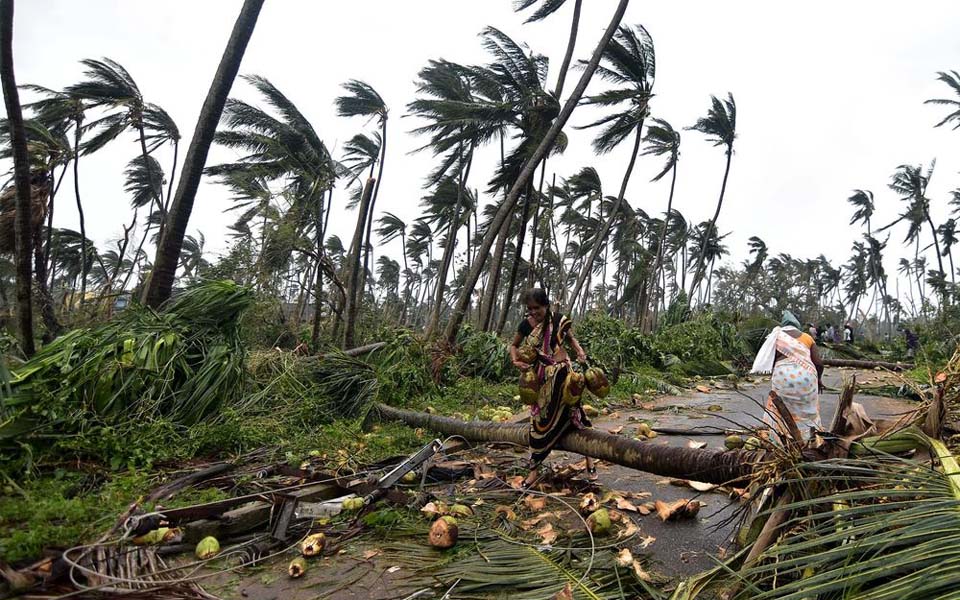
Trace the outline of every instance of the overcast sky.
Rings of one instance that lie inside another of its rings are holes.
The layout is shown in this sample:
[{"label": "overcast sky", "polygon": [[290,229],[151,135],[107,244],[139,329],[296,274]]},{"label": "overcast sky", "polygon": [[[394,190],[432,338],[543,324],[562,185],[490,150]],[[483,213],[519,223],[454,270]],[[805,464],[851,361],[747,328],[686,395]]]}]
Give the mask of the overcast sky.
[{"label": "overcast sky", "polygon": [[[858,231],[848,225],[851,209],[845,200],[855,187],[874,190],[878,205],[876,224],[889,222],[903,207],[886,185],[898,164],[938,162],[929,190],[936,222],[946,219],[948,191],[960,187],[960,131],[934,127],[946,109],[923,104],[924,99],[950,96],[947,86],[935,80],[936,72],[960,68],[960,3],[954,0],[880,1],[812,1],[801,3],[686,1],[652,3],[633,0],[622,23],[645,25],[656,43],[657,69],[651,113],[682,129],[707,112],[710,95],[734,94],[738,109],[737,138],[727,194],[719,222],[735,261],[745,259],[747,238],[759,234],[772,250],[809,258],[824,253],[836,263],[845,261]],[[418,70],[432,57],[475,65],[488,60],[477,34],[489,24],[551,58],[550,88],[565,49],[573,2],[545,21],[525,26],[509,0],[266,0],[239,73],[265,75],[299,107],[337,156],[344,140],[375,125],[336,117],[332,103],[344,81],[355,77],[373,85],[390,106],[390,141],[378,208],[411,219],[418,215],[424,174],[436,163],[429,153],[409,154],[424,141],[407,133],[417,122],[404,116]],[[241,3],[237,0],[19,0],[16,5],[14,35],[17,82],[34,83],[57,89],[82,79],[81,58],[111,57],[129,69],[147,100],[167,109],[185,136],[181,158]],[[123,186],[123,167],[140,149],[130,136],[83,160],[80,175],[89,235],[101,246],[118,237],[131,214]],[[674,206],[693,223],[709,218],[715,208],[725,157],[696,132],[684,131]],[[574,130],[595,116],[579,108],[565,129],[571,141],[565,155],[550,160],[547,173],[565,177],[590,164],[599,170],[607,194],[616,194],[628,158],[629,144],[600,160],[591,153],[592,132]],[[226,228],[234,219],[226,189],[204,179],[188,231],[205,233],[212,259],[227,247]],[[629,203],[654,215],[664,211],[670,179],[650,184],[660,159],[642,158],[626,193]],[[608,22],[616,0],[585,0],[576,57],[588,58]],[[499,150],[489,146],[478,159],[469,184],[483,190]],[[77,217],[69,194],[62,194],[54,225],[77,229]],[[894,274],[896,258],[912,254],[899,246],[904,230],[897,229],[891,239],[887,271]],[[354,223],[346,217],[333,219],[333,233],[349,240]],[[248,85],[238,80],[230,95],[258,102]],[[233,159],[231,152],[215,148],[207,164]],[[169,154],[157,156],[169,173]],[[604,89],[598,79],[589,91]],[[73,189],[69,175],[63,189]]]}]

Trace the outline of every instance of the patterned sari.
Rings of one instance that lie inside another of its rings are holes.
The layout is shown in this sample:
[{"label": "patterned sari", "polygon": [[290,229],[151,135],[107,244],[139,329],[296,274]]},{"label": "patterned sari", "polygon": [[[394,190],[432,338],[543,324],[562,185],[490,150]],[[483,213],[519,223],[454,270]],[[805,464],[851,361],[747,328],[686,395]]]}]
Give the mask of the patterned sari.
[{"label": "patterned sari", "polygon": [[[819,407],[819,395],[817,371],[811,359],[811,349],[807,344],[785,332],[780,332],[776,339],[776,352],[782,356],[774,364],[771,380],[772,388],[784,402],[790,411],[802,434],[808,437],[811,427],[822,429]],[[768,401],[766,421],[772,425],[776,424],[782,427],[782,424],[771,422],[771,415],[778,415],[772,403]],[[772,417],[773,421],[779,421],[778,417]]]},{"label": "patterned sari", "polygon": [[537,404],[531,408],[531,423],[530,442],[533,462],[538,466],[549,455],[556,443],[572,425],[578,428],[589,427],[590,423],[583,412],[580,403],[570,407],[562,402],[562,395],[564,384],[570,372],[571,366],[569,358],[559,363],[553,358],[562,346],[572,324],[565,316],[559,315],[555,318],[549,315],[543,322],[536,326],[526,337],[523,344],[531,346],[537,350],[538,357],[535,366],[540,385]]}]

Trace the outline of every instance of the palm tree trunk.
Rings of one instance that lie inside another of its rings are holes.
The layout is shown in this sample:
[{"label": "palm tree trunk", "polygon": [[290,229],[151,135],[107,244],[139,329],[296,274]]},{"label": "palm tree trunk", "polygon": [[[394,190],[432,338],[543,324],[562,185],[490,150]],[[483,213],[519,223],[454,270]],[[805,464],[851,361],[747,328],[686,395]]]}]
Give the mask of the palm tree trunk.
[{"label": "palm tree trunk", "polygon": [[494,241],[504,222],[512,211],[522,191],[533,174],[535,166],[545,157],[553,146],[557,136],[579,102],[602,57],[603,52],[616,31],[630,0],[620,0],[608,26],[597,46],[589,62],[585,67],[578,83],[545,136],[532,155],[526,162],[503,204],[495,215],[478,251],[478,258],[467,275],[459,297],[453,309],[445,331],[445,337],[449,343],[453,344],[469,305],[475,287]]},{"label": "palm tree trunk", "polygon": [[582,0],[575,0],[570,32],[567,46],[563,61],[560,68],[556,87],[554,91],[554,96],[559,100],[561,97],[566,77],[572,58],[577,40]]},{"label": "palm tree trunk", "polygon": [[88,271],[88,260],[87,239],[85,225],[85,218],[79,190],[79,149],[81,134],[81,128],[82,120],[78,117],[74,125],[74,142],[73,175],[75,196],[79,219],[79,225],[81,237],[81,283],[80,302],[82,305],[85,301],[86,283]]},{"label": "palm tree trunk", "polygon": [[930,215],[928,209],[925,216],[931,231],[940,273],[945,278],[946,274],[944,268],[935,226]]},{"label": "palm tree trunk", "polygon": [[367,218],[366,231],[364,241],[363,269],[361,277],[361,297],[366,284],[367,275],[369,271],[370,259],[370,254],[372,250],[371,240],[372,226],[375,206],[377,201],[385,163],[385,156],[387,145],[387,118],[385,115],[382,120],[381,131],[382,140],[380,158],[375,186],[371,200]]},{"label": "palm tree trunk", "polygon": [[619,213],[626,191],[627,186],[634,167],[642,139],[643,120],[636,126],[636,137],[635,142],[628,165],[623,177],[618,197],[607,218],[600,233],[596,239],[582,267],[570,299],[570,305],[574,306],[588,276],[592,271],[593,264],[601,247],[605,245],[605,241]]},{"label": "palm tree trunk", "polygon": [[529,214],[530,205],[532,198],[532,183],[528,181],[527,191],[521,215],[519,232],[517,238],[515,251],[509,278],[495,332],[498,335],[502,334],[509,316],[515,290],[516,278],[518,273],[519,265],[522,260],[522,253],[523,245],[525,240],[526,224]]},{"label": "palm tree trunk", "polygon": [[236,21],[201,111],[187,154],[176,194],[171,204],[168,223],[158,245],[155,262],[144,293],[144,301],[149,307],[158,308],[171,294],[183,241],[209,150],[229,92],[239,68],[247,45],[253,32],[264,0],[245,0]]},{"label": "palm tree trunk", "polygon": [[0,76],[8,121],[14,162],[14,174],[16,190],[16,202],[15,225],[17,320],[22,350],[28,358],[35,353],[33,330],[31,287],[32,272],[31,265],[32,222],[30,169],[27,145],[13,63],[13,29],[14,7],[13,0],[0,0]]},{"label": "palm tree trunk", "polygon": [[[677,171],[677,163],[675,159],[672,171],[670,191],[668,198],[668,204],[663,224],[661,228],[653,271],[653,278],[656,283],[655,286],[654,303],[657,303],[665,290],[660,290],[660,280],[662,276],[662,263],[664,251],[666,233],[672,209],[672,203],[675,187]],[[649,305],[649,301],[641,307],[643,314],[643,321],[646,321]]]},{"label": "palm tree trunk", "polygon": [[51,242],[53,227],[52,227],[56,193],[57,193],[68,168],[69,161],[64,164],[56,185],[51,187],[50,195],[47,218],[47,226],[45,243],[44,248],[44,272],[50,269],[50,264]]},{"label": "palm tree trunk", "polygon": [[[490,331],[492,319],[495,312],[494,308],[497,303],[499,282],[502,270],[502,263],[509,231],[509,227],[504,227],[497,235],[497,243],[492,261],[490,265],[480,316],[480,326],[483,332]],[[482,262],[482,258],[478,255],[477,262]]]},{"label": "palm tree trunk", "polygon": [[541,167],[541,172],[534,212],[531,223],[531,246],[527,280],[526,287],[531,289],[534,285],[536,271],[536,244],[539,227],[539,219],[540,207],[543,197],[542,191],[545,175],[546,161],[544,161]]},{"label": "palm tree trunk", "polygon": [[[571,428],[557,443],[556,448],[606,461],[661,476],[687,479],[720,485],[743,480],[751,476],[755,465],[762,465],[765,452],[740,450],[726,451],[657,445],[595,430]],[[529,424],[505,424],[487,421],[462,421],[447,417],[394,408],[377,403],[368,415],[365,426],[377,421],[401,421],[410,426],[449,435],[456,435],[475,442],[498,442],[529,446]]]},{"label": "palm tree trunk", "polygon": [[732,148],[728,148],[726,164],[720,194],[714,216],[704,234],[701,246],[697,265],[691,285],[689,297],[692,301],[694,291],[698,286],[702,278],[704,265],[706,244],[710,236],[715,229],[717,220],[722,206],[732,158]]},{"label": "palm tree trunk", "polygon": [[345,313],[345,324],[343,340],[343,349],[349,349],[353,347],[356,322],[356,318],[358,313],[359,297],[363,292],[361,285],[362,279],[360,271],[363,265],[361,259],[362,245],[368,213],[371,209],[373,189],[375,185],[375,180],[368,179],[361,195],[358,218],[346,266],[348,277],[348,283]]}]

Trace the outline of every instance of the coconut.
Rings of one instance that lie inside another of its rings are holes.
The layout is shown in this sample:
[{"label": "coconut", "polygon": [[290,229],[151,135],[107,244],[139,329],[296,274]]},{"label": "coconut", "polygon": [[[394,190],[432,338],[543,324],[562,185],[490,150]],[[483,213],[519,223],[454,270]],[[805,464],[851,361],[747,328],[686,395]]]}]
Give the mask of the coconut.
[{"label": "coconut", "polygon": [[637,429],[637,433],[645,437],[652,431],[648,423],[643,422],[638,425]]},{"label": "coconut", "polygon": [[363,499],[358,497],[344,499],[342,503],[342,510],[347,511],[355,511],[359,510],[363,508],[365,504]]},{"label": "coconut", "polygon": [[594,418],[598,416],[600,412],[596,408],[591,405],[587,404],[583,404],[581,408],[586,416],[589,418]]},{"label": "coconut", "polygon": [[649,439],[653,439],[657,437],[658,433],[655,431],[651,429],[645,436]]},{"label": "coconut", "polygon": [[742,437],[738,435],[730,435],[725,438],[724,444],[726,448],[731,450],[740,448],[744,446],[744,441]]},{"label": "coconut", "polygon": [[537,360],[538,354],[537,350],[533,347],[529,345],[522,345],[517,351],[517,357],[520,361],[531,364]]},{"label": "coconut", "polygon": [[306,572],[307,568],[306,560],[302,557],[296,557],[288,564],[288,573],[291,578],[299,578]]},{"label": "coconut", "polygon": [[611,529],[612,525],[610,515],[607,509],[601,508],[592,513],[587,519],[587,524],[591,532],[595,535],[606,535]]},{"label": "coconut", "polygon": [[301,543],[300,549],[303,556],[307,557],[314,556],[322,552],[325,545],[325,535],[322,533],[318,533],[307,536]]},{"label": "coconut", "polygon": [[591,367],[585,372],[584,376],[587,387],[591,393],[600,398],[604,398],[609,394],[610,388],[609,382],[603,370],[597,367]]},{"label": "coconut", "polygon": [[471,508],[465,505],[461,504],[454,504],[449,508],[449,513],[455,517],[468,517],[473,515],[473,512]]},{"label": "coconut", "polygon": [[134,537],[132,542],[137,545],[156,545],[168,543],[174,543],[179,542],[182,537],[182,531],[178,528],[160,527],[141,536]]},{"label": "coconut", "polygon": [[562,400],[566,405],[571,406],[575,405],[580,402],[584,390],[586,386],[584,375],[576,372],[569,372],[563,385],[562,396]]},{"label": "coconut", "polygon": [[211,558],[220,552],[220,546],[218,540],[212,536],[207,536],[198,543],[195,549],[195,555],[198,559],[203,560]]},{"label": "coconut", "polygon": [[402,476],[401,479],[402,482],[408,484],[416,483],[418,479],[417,473],[414,471],[409,471]]},{"label": "coconut", "polygon": [[540,383],[536,372],[532,368],[522,372],[519,379],[520,397],[521,401],[525,404],[530,405],[536,404],[539,393]]},{"label": "coconut", "polygon": [[747,450],[758,450],[762,448],[762,443],[757,437],[751,436],[743,443],[743,448]]},{"label": "coconut", "polygon": [[437,519],[432,525],[429,532],[429,542],[434,547],[442,549],[446,549],[454,546],[457,540],[459,532],[456,518],[446,515]]}]

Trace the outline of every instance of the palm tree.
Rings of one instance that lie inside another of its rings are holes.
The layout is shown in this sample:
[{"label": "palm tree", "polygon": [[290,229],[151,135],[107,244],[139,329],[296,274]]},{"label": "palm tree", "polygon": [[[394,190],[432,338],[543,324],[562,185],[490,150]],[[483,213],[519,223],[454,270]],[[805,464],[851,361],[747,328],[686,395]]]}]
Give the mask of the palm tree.
[{"label": "palm tree", "polygon": [[[668,172],[672,173],[668,203],[658,240],[655,262],[652,272],[658,282],[660,278],[668,220],[671,211],[676,179],[676,174],[679,157],[680,135],[667,121],[660,119],[652,119],[652,125],[648,126],[646,135],[644,139],[646,146],[642,151],[642,155],[666,156],[666,160],[662,169],[651,181],[656,182],[663,178]],[[646,302],[642,309],[645,317],[647,309]],[[659,291],[659,286],[653,288]],[[654,298],[655,306],[658,300]]]},{"label": "palm tree", "polygon": [[960,128],[960,74],[956,71],[938,72],[937,80],[941,81],[948,85],[958,97],[958,99],[927,99],[924,104],[944,105],[949,107],[954,110],[934,127],[939,127],[950,122],[955,121],[954,130]]},{"label": "palm tree", "polygon": [[937,232],[930,214],[930,202],[925,193],[935,165],[934,161],[924,174],[923,165],[900,165],[893,177],[889,187],[900,195],[903,200],[909,203],[907,211],[886,228],[906,219],[911,225],[911,233],[918,236],[920,223],[925,221],[928,225],[932,236],[938,262],[940,274],[945,277],[945,272],[942,261]]},{"label": "palm tree", "polygon": [[952,258],[952,246],[958,242],[956,222],[954,218],[950,218],[939,226],[937,230],[940,236],[940,241],[943,246],[943,251],[944,255],[948,256],[951,270],[951,282],[955,284],[955,270]]},{"label": "palm tree", "polygon": [[633,28],[621,26],[604,51],[603,62],[597,70],[601,78],[613,83],[618,87],[587,98],[586,103],[606,107],[620,107],[619,111],[604,117],[586,127],[602,126],[602,130],[593,141],[593,148],[599,155],[609,153],[632,134],[635,139],[629,161],[621,183],[620,191],[582,267],[570,298],[571,307],[575,305],[588,274],[618,215],[640,147],[644,121],[649,113],[649,102],[652,96],[656,67],[655,52],[652,38],[642,24]]},{"label": "palm tree", "polygon": [[[372,247],[370,243],[372,232],[373,217],[384,170],[387,145],[387,124],[389,111],[385,102],[372,86],[359,80],[350,80],[342,86],[348,93],[335,99],[338,116],[351,117],[359,116],[369,119],[376,119],[380,127],[379,142],[380,153],[378,170],[367,214],[362,212],[357,217],[365,222],[365,234],[362,240],[363,259],[362,264],[364,274],[369,268],[369,252]],[[362,248],[358,245],[357,249],[351,248],[351,252],[360,252]],[[360,284],[362,290],[364,285],[364,278],[361,277]]]},{"label": "palm tree", "polygon": [[[732,94],[728,93],[728,98],[722,101],[715,96],[711,96],[711,106],[706,117],[702,117],[689,129],[703,133],[714,146],[724,146],[726,155],[726,164],[717,206],[709,227],[715,229],[723,201],[729,173],[733,150],[733,146],[736,135],[736,106]],[[703,275],[704,264],[707,254],[703,248],[699,252],[699,258],[694,273],[689,296],[692,299],[695,290],[701,282]],[[704,235],[703,241],[710,239],[710,235]]]},{"label": "palm tree", "polygon": [[15,220],[16,242],[16,265],[17,319],[22,351],[29,359],[34,353],[32,303],[31,292],[32,270],[30,261],[32,247],[31,223],[32,219],[30,168],[22,114],[15,76],[13,58],[13,28],[14,6],[13,0],[1,0],[0,5],[0,76],[13,151],[16,193],[16,213]]},{"label": "palm tree", "polygon": [[445,340],[450,344],[454,344],[485,262],[495,239],[512,211],[519,197],[540,161],[552,150],[561,130],[578,104],[592,76],[599,64],[604,50],[616,31],[630,0],[620,0],[610,21],[590,60],[586,65],[577,85],[542,139],[525,162],[518,176],[494,217],[477,251],[477,257],[466,276],[444,333]]},{"label": "palm tree", "polygon": [[170,296],[188,223],[207,157],[228,95],[240,66],[247,45],[255,27],[264,0],[245,0],[234,26],[208,93],[200,112],[200,116],[184,161],[184,165],[175,196],[172,200],[166,225],[156,251],[156,257],[144,295],[144,302],[149,306],[156,308]]},{"label": "palm tree", "polygon": [[860,222],[865,223],[867,230],[867,235],[872,235],[871,226],[871,219],[875,210],[874,196],[871,191],[858,189],[846,200],[856,209],[850,221],[850,225],[854,225]]}]

